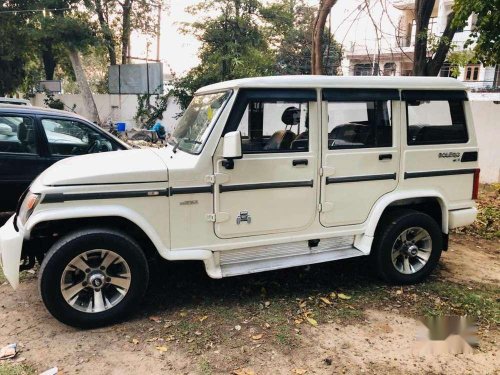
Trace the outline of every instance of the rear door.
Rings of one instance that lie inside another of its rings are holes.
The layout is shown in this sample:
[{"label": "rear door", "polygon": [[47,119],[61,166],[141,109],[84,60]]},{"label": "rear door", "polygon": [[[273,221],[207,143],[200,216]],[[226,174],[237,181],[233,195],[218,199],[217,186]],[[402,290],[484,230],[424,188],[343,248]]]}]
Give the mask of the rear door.
[{"label": "rear door", "polygon": [[399,161],[400,157],[399,146],[400,110],[399,91],[395,89],[324,89],[323,93],[322,116],[322,147],[321,208],[320,221],[322,225],[327,227],[359,224],[364,222],[375,202],[383,195],[395,189],[398,183]]},{"label": "rear door", "polygon": [[469,207],[472,194],[474,173],[478,167],[478,150],[472,122],[472,117],[465,91],[445,90],[403,90],[402,95],[404,109],[405,135],[403,145],[403,164],[404,172],[403,187],[415,189],[436,188],[447,199],[451,209],[460,208],[462,204]]},{"label": "rear door", "polygon": [[[246,236],[296,231],[309,227],[316,216],[318,197],[317,192],[318,142],[314,142],[319,138],[317,95],[316,90],[248,90],[240,91],[224,132],[239,130],[242,135],[243,158],[234,162],[234,169],[227,169],[223,166],[221,157],[214,157],[214,170],[218,179],[214,190],[216,218],[215,227],[216,235],[221,238],[242,237]],[[223,139],[217,150],[220,156]]]},{"label": "rear door", "polygon": [[13,113],[1,112],[0,118],[0,211],[7,211],[15,209],[17,201],[22,193],[45,167],[44,161],[40,154],[43,147],[40,139],[35,116]]}]

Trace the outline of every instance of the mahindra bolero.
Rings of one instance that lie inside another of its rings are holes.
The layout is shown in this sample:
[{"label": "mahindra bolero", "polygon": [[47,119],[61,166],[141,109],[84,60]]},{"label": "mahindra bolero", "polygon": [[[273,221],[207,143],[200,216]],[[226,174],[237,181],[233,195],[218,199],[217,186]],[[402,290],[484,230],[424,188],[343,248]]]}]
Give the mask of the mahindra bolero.
[{"label": "mahindra bolero", "polygon": [[93,327],[117,321],[138,304],[148,285],[150,262],[158,256],[170,261],[185,260],[202,261],[209,277],[219,278],[356,257],[369,257],[374,269],[387,281],[400,284],[419,282],[432,272],[447,245],[449,229],[473,223],[477,212],[475,205],[479,179],[478,150],[470,107],[464,86],[454,78],[281,76],[238,80],[216,84],[199,89],[179,122],[167,147],[81,156],[61,160],[38,176],[21,200],[17,211],[0,230],[0,258],[5,276],[15,289],[19,284],[19,273],[39,263],[39,287],[42,300],[51,314],[63,323],[80,327]]}]

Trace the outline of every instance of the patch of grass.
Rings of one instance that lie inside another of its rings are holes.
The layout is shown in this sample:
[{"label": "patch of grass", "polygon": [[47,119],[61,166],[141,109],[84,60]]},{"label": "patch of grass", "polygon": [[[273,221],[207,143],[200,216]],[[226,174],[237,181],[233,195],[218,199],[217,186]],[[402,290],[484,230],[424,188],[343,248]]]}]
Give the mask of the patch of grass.
[{"label": "patch of grass", "polygon": [[421,293],[430,298],[422,298],[419,304],[420,310],[426,315],[468,315],[476,319],[481,322],[488,324],[496,325],[500,324],[500,289],[483,284],[468,286],[446,282],[437,281],[435,282],[422,284],[419,289]]},{"label": "patch of grass", "polygon": [[500,239],[500,183],[495,183],[491,184],[485,184],[480,186],[479,194],[477,202],[478,214],[476,221],[470,226],[456,229],[454,232],[471,234],[486,239]]},{"label": "patch of grass", "polygon": [[200,373],[201,374],[206,375],[210,375],[213,373],[212,368],[210,364],[206,359],[202,359],[199,365]]},{"label": "patch of grass", "polygon": [[37,373],[35,369],[31,366],[27,364],[19,363],[1,363],[0,361],[0,375],[33,375]]}]

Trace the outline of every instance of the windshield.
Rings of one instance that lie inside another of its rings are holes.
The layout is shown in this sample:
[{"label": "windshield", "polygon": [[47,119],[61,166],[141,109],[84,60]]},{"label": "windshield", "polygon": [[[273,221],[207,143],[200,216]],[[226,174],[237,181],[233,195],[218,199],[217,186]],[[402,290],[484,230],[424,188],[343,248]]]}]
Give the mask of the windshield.
[{"label": "windshield", "polygon": [[186,110],[175,129],[172,135],[172,144],[178,144],[178,148],[187,152],[196,154],[200,152],[210,132],[211,127],[230,95],[230,91],[195,96]]}]

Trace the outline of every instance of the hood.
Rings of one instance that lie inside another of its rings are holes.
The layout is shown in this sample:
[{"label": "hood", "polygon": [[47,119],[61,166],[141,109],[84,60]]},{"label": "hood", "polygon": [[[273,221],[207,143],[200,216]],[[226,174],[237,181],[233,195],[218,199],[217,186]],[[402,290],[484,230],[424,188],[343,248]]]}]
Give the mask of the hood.
[{"label": "hood", "polygon": [[81,185],[90,184],[103,184],[153,182],[168,181],[168,172],[165,164],[159,156],[149,149],[140,149],[92,154],[67,158],[56,163],[41,174],[38,179],[45,186]]}]

